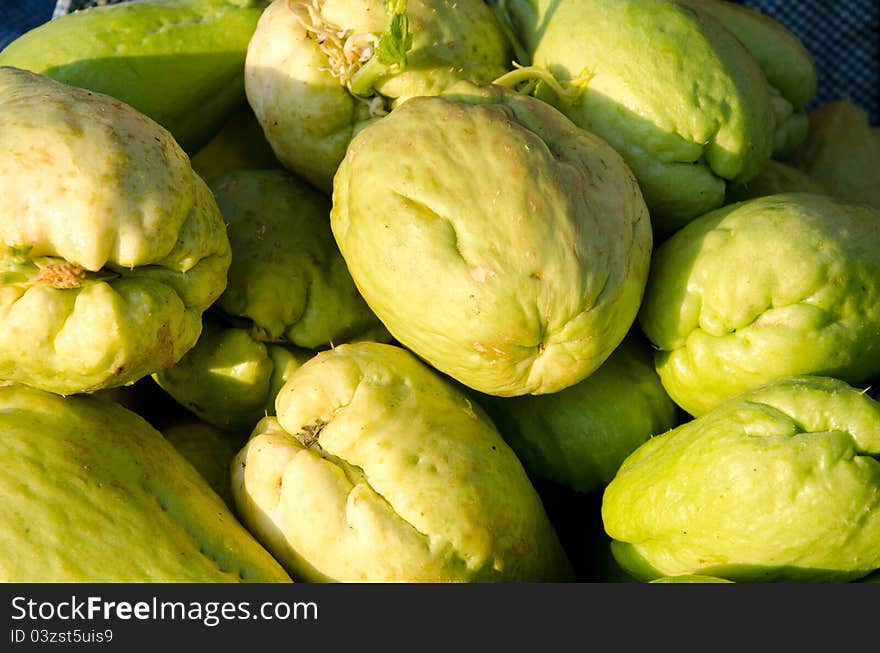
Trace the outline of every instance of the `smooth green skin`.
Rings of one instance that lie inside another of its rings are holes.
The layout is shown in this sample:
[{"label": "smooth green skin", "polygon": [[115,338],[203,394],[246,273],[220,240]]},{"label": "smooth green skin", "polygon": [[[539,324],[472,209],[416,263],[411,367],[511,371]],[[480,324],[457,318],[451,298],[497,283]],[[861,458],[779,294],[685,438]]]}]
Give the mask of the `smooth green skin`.
[{"label": "smooth green skin", "polygon": [[5,499],[0,504],[0,582],[290,582],[289,576],[243,527],[211,487],[162,435],[137,415],[113,403],[87,396],[62,397],[20,385],[0,386],[0,491]]},{"label": "smooth green skin", "polygon": [[244,87],[244,64],[248,43],[266,2],[258,0],[148,0],[139,2],[89,8],[64,15],[43,24],[18,37],[0,53],[0,64],[18,67],[48,76],[59,81],[116,97],[137,109],[168,129],[186,152],[192,154],[208,142],[234,110],[246,102]]},{"label": "smooth green skin", "polygon": [[232,115],[208,143],[197,151],[191,158],[191,164],[195,172],[208,181],[215,177],[246,169],[278,169],[282,167],[276,158],[264,136],[261,128],[249,105],[245,104]]},{"label": "smooth green skin", "polygon": [[[289,169],[306,179],[317,188],[329,193],[336,170],[353,135],[374,120],[365,103],[356,98],[327,71],[328,61],[314,39],[310,38],[286,6],[285,0],[274,0],[263,14],[248,48],[245,70],[245,86],[248,99],[278,159]],[[389,74],[377,80],[374,88],[394,106],[413,96],[438,94],[459,78],[485,84],[509,70],[513,57],[509,43],[491,11],[482,0],[408,0],[406,9],[412,36],[412,48],[407,54],[407,66],[403,71]],[[379,34],[387,30],[388,18],[384,0],[323,0],[323,16],[330,22],[353,32]]]},{"label": "smooth green skin", "polygon": [[287,342],[299,347],[312,349],[350,340],[381,325],[359,293],[334,240],[329,224],[330,200],[288,172],[280,170],[243,170],[214,178],[210,183],[225,222],[232,249],[232,259],[226,288],[216,304],[225,314],[252,320],[254,337],[269,342]]},{"label": "smooth green skin", "polygon": [[726,204],[782,193],[802,192],[817,194],[830,194],[823,183],[814,177],[788,163],[771,159],[757,175],[747,182],[728,185],[725,201]]},{"label": "smooth green skin", "polygon": [[841,582],[866,576],[880,565],[880,405],[862,392],[835,378],[803,376],[787,377],[729,400],[706,414],[648,441],[629,456],[603,494],[602,515],[617,560],[625,569],[641,580],[685,574],[709,575],[736,581]]},{"label": "smooth green skin", "polygon": [[577,491],[586,493],[605,486],[614,476],[623,460],[649,437],[666,431],[678,424],[677,407],[665,392],[654,369],[651,349],[640,335],[634,332],[627,337],[602,366],[581,382],[554,394],[505,398],[482,395],[479,399],[506,441],[513,449],[531,475],[552,480]]},{"label": "smooth green skin", "polygon": [[217,321],[206,319],[201,336],[193,348],[187,352],[177,364],[153,375],[155,382],[181,405],[205,422],[225,430],[248,434],[262,417],[274,414],[274,403],[276,395],[292,372],[314,354],[310,351],[264,343],[255,339],[247,329],[228,327]]},{"label": "smooth green skin", "polygon": [[170,422],[163,427],[160,432],[174,447],[198,472],[224,501],[229,508],[234,510],[234,502],[231,490],[231,477],[230,472],[232,460],[247,440],[247,430],[236,432],[220,429],[191,415],[185,415]]},{"label": "smooth green skin", "polygon": [[803,170],[825,185],[831,194],[851,202],[866,203],[880,210],[880,127],[871,126],[868,115],[863,108],[849,101],[842,100],[826,103],[813,109],[809,114],[809,133],[806,140],[790,159],[791,165]]},{"label": "smooth green skin", "polygon": [[481,409],[441,376],[401,347],[367,342],[343,345],[319,354],[294,372],[275,400],[277,416],[263,419],[233,463],[233,492],[241,518],[296,579],[314,582],[529,582],[573,580],[573,571],[538,495],[517,458]]},{"label": "smooth green skin", "polygon": [[873,380],[880,370],[880,247],[876,244],[880,211],[865,205],[848,204],[828,196],[798,193],[767,196],[731,205],[696,219],[657,248],[639,320],[644,332],[659,349],[654,362],[667,393],[686,411],[696,417],[728,397],[783,376],[804,373],[837,377],[856,385]]},{"label": "smooth green skin", "polygon": [[642,299],[653,239],[647,210],[635,179],[618,154],[599,138],[580,129],[547,103],[497,86],[460,83],[441,96],[413,98],[355,136],[335,179],[331,224],[337,244],[363,297],[396,340],[445,373],[476,391],[501,396],[553,393],[578,382],[597,369],[625,337]]},{"label": "smooth green skin", "polygon": [[799,38],[779,21],[748,6],[723,0],[676,0],[681,4],[709,14],[721,23],[739,39],[758,63],[775,91],[773,99],[776,121],[773,156],[777,158],[786,158],[807,136],[808,122],[804,107],[816,94],[818,81],[817,70],[812,56]]},{"label": "smooth green skin", "polygon": [[[187,157],[165,129],[116,99],[69,86],[17,68],[1,67],[0,76],[0,198],[0,321],[0,377],[62,394],[85,392],[129,383],[174,363],[197,341],[203,311],[219,297],[226,284],[231,252],[221,213],[208,187],[191,169]],[[79,287],[61,288],[42,280],[34,263],[44,257],[61,264],[77,264],[89,272]],[[30,268],[26,273],[15,273],[13,248],[25,251]]]},{"label": "smooth green skin", "polygon": [[723,203],[726,181],[745,181],[758,173],[770,156],[774,145],[775,118],[768,83],[758,63],[734,35],[712,17],[667,0],[504,0],[502,7],[529,53],[533,64],[547,69],[563,83],[587,76],[575,100],[565,103],[550,98],[573,122],[607,140],[624,158],[639,180],[657,233],[667,234]]}]

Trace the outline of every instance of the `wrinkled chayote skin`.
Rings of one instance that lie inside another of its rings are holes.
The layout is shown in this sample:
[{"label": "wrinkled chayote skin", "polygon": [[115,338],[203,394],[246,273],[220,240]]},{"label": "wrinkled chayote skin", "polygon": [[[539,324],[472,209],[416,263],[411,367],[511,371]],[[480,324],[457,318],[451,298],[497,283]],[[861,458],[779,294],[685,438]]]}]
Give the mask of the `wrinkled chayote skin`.
[{"label": "wrinkled chayote skin", "polygon": [[120,101],[8,66],[0,69],[0,265],[0,377],[65,395],[127,384],[176,362],[198,340],[202,313],[224,290],[231,255],[225,225],[210,189],[192,170],[187,157],[165,129]]},{"label": "wrinkled chayote skin", "polygon": [[395,339],[441,371],[478,392],[502,396],[553,393],[584,379],[602,364],[623,339],[637,312],[647,275],[652,244],[650,220],[638,185],[622,158],[603,140],[577,127],[547,103],[497,86],[461,82],[440,96],[412,98],[356,135],[336,176],[331,221],[333,233],[361,294]]},{"label": "wrinkled chayote skin", "polygon": [[808,129],[808,119],[805,107],[816,94],[818,81],[817,70],[812,56],[798,36],[773,17],[745,5],[724,0],[675,0],[680,3],[711,15],[740,40],[762,69],[769,83],[775,119],[775,128],[773,156],[782,159],[790,155],[806,138]]},{"label": "wrinkled chayote skin", "polygon": [[275,397],[291,373],[312,356],[312,351],[257,341],[248,330],[226,326],[218,321],[206,319],[201,336],[193,348],[176,364],[154,375],[155,382],[180,404],[202,420],[217,427],[247,435],[262,417],[274,414]]},{"label": "wrinkled chayote skin", "polygon": [[[463,79],[481,83],[490,82],[507,71],[513,58],[509,43],[489,8],[480,0],[409,0],[404,3],[411,40],[404,66],[383,66],[379,61],[377,37],[388,32],[391,19],[386,0],[274,0],[263,13],[248,48],[245,69],[246,95],[279,161],[322,191],[330,192],[334,174],[354,133],[409,97],[438,94],[456,80]],[[368,69],[369,79],[365,89],[352,93],[349,70]],[[332,36],[319,42],[318,34],[347,31],[343,39]],[[342,43],[349,43],[342,57]],[[357,61],[360,54],[368,61]]]},{"label": "wrinkled chayote skin", "polygon": [[130,105],[168,129],[186,152],[191,155],[207,143],[237,107],[246,102],[244,86],[244,64],[248,44],[268,0],[151,0],[85,8],[45,22],[19,37],[0,52],[0,65],[14,66],[47,76],[61,82],[112,96]]},{"label": "wrinkled chayote skin", "polygon": [[702,213],[722,205],[727,181],[744,181],[756,175],[770,157],[774,147],[775,119],[769,84],[760,66],[740,40],[711,15],[668,0],[497,0],[530,56],[532,64],[547,70],[577,93],[564,101],[554,102],[573,122],[605,139],[622,155],[639,180],[656,232],[668,234]]},{"label": "wrinkled chayote skin", "polygon": [[234,502],[231,491],[231,477],[230,472],[232,460],[247,440],[248,430],[235,432],[218,428],[192,415],[184,415],[168,422],[160,431],[163,435],[174,447],[201,475],[230,508],[234,510]]},{"label": "wrinkled chayote skin", "polygon": [[210,184],[226,224],[232,251],[232,259],[226,288],[215,305],[228,315],[250,320],[255,338],[269,342],[286,342],[302,348],[316,348],[350,340],[381,325],[359,293],[334,240],[329,221],[331,205],[328,198],[286,171],[280,170],[242,170],[213,178]]},{"label": "wrinkled chayote skin", "polygon": [[584,380],[568,388],[548,395],[501,398],[484,395],[478,397],[507,443],[511,446],[531,475],[552,480],[580,492],[590,492],[609,483],[623,460],[649,437],[666,431],[678,423],[677,407],[664,390],[654,368],[651,350],[641,335],[633,331],[600,367]]},{"label": "wrinkled chayote skin", "polygon": [[729,184],[727,190],[725,203],[730,204],[741,201],[782,193],[801,192],[817,194],[830,194],[826,187],[821,181],[788,163],[771,159],[755,177],[746,182]]},{"label": "wrinkled chayote skin", "polygon": [[639,319],[646,336],[659,348],[654,362],[666,391],[688,414],[700,415],[724,399],[783,376],[798,374],[832,375],[856,385],[871,380],[880,372],[880,247],[877,239],[880,211],[864,205],[849,204],[828,196],[796,193],[766,196],[721,208],[693,221],[657,248]]},{"label": "wrinkled chayote skin", "polygon": [[277,417],[263,418],[233,464],[233,492],[241,518],[296,579],[314,582],[516,582],[573,580],[571,566],[540,500],[521,465],[482,410],[455,387],[405,349],[391,345],[365,342],[338,346],[317,355],[294,372],[276,399]]},{"label": "wrinkled chayote skin", "polygon": [[211,487],[162,435],[136,414],[108,401],[84,395],[64,397],[19,385],[0,386],[0,492],[5,499],[0,503],[0,582],[262,582],[291,582],[288,575],[257,541],[246,531]]},{"label": "wrinkled chayote skin", "polygon": [[668,575],[700,574],[740,581],[847,581],[866,576],[880,565],[880,405],[861,391],[831,377],[786,377],[722,403],[706,414],[646,442],[627,459],[603,494],[602,516],[617,559],[633,576],[646,580]]},{"label": "wrinkled chayote skin", "polygon": [[847,99],[825,103],[811,110],[809,114],[809,132],[806,140],[789,159],[790,164],[804,171],[821,182],[835,196],[850,202],[866,203],[880,210],[880,127],[871,125],[867,112],[861,107]]}]

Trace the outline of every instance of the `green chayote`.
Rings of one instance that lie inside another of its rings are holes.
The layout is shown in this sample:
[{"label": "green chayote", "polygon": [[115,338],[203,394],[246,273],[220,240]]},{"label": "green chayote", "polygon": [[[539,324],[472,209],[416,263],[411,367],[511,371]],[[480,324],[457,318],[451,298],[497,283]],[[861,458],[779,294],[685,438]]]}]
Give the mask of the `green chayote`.
[{"label": "green chayote", "polygon": [[723,207],[694,220],[657,248],[639,317],[644,332],[658,348],[654,362],[666,391],[684,410],[696,416],[729,397],[782,376],[808,374],[834,376],[858,385],[880,375],[880,249],[877,238],[880,210],[864,205],[849,204],[829,196],[801,193],[768,195]]},{"label": "green chayote", "polygon": [[557,482],[580,492],[590,492],[607,484],[614,476],[621,462],[644,441],[675,426],[678,422],[677,408],[662,386],[653,365],[652,352],[642,337],[633,331],[599,368],[584,380],[558,392],[546,395],[497,398],[483,395],[479,398],[501,433],[531,474]]},{"label": "green chayote", "polygon": [[480,0],[274,0],[263,14],[248,48],[245,70],[246,95],[279,161],[323,191],[331,191],[333,176],[354,133],[411,96],[438,94],[459,78],[485,84],[507,71],[512,59],[509,42],[489,8]]},{"label": "green chayote", "polygon": [[331,204],[328,198],[285,170],[241,170],[212,178],[210,184],[228,229],[232,258],[226,287],[216,304],[226,315],[246,319],[255,338],[268,342],[284,342],[303,348],[314,349],[354,339],[368,332],[379,332],[381,325],[359,293],[334,240],[329,221]]},{"label": "green chayote", "polygon": [[214,319],[205,321],[201,336],[193,348],[176,364],[153,375],[158,385],[181,405],[205,422],[225,430],[248,433],[263,416],[274,414],[275,397],[291,373],[314,354],[310,351],[256,340],[247,329],[229,327]]},{"label": "green chayote", "polygon": [[192,170],[188,158],[168,132],[153,121],[118,100],[12,67],[0,67],[0,254],[0,378],[64,394],[84,392],[130,383],[176,362],[198,340],[202,312],[218,298],[225,287],[231,252],[222,217],[210,189]]},{"label": "green chayote", "polygon": [[487,394],[506,396],[552,393],[579,382],[600,366],[623,339],[634,320],[647,278],[652,242],[650,220],[639,187],[625,162],[605,141],[577,127],[549,104],[499,86],[461,82],[439,96],[413,98],[357,133],[335,178],[331,224],[338,246],[363,297],[396,340],[440,370],[469,387]]},{"label": "green chayote", "polygon": [[344,345],[319,353],[293,373],[276,398],[277,417],[263,418],[233,463],[233,494],[242,520],[298,581],[419,582],[558,581],[572,579],[572,568],[539,497],[521,465],[484,413],[453,385],[401,347],[365,342]]},{"label": "green chayote", "polygon": [[162,435],[136,414],[109,401],[83,395],[65,397],[15,384],[0,388],[0,558],[0,583],[132,582],[291,582],[284,570],[250,534],[195,469]]},{"label": "green chayote", "polygon": [[531,59],[531,64],[547,71],[569,88],[564,98],[549,98],[575,123],[607,140],[625,159],[639,181],[656,230],[666,235],[700,214],[723,205],[727,181],[746,181],[757,173],[771,156],[775,145],[777,108],[764,71],[740,39],[713,16],[683,3],[666,0],[496,0],[501,14],[506,16]]},{"label": "green chayote", "polygon": [[617,561],[633,575],[644,580],[686,574],[709,575],[736,581],[847,581],[865,577],[880,566],[880,404],[845,382],[828,377],[785,377],[725,401],[703,415],[643,444],[627,458],[603,494],[602,517]]}]

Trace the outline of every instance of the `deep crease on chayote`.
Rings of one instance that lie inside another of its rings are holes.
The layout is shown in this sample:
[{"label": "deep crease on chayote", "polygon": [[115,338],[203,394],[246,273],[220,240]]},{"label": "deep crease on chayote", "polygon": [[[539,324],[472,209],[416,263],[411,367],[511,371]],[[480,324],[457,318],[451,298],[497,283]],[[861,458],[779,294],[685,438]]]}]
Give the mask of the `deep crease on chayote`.
[{"label": "deep crease on chayote", "polygon": [[634,176],[618,154],[603,140],[577,127],[549,104],[502,87],[461,82],[439,96],[412,98],[360,132],[353,140],[335,178],[331,224],[336,240],[362,296],[395,338],[444,373],[480,392],[503,396],[552,393],[582,380],[602,364],[624,337],[635,318],[647,276],[653,237],[647,210]]},{"label": "deep crease on chayote", "polygon": [[[334,174],[354,133],[411,96],[437,94],[458,79],[488,83],[509,69],[513,57],[508,40],[490,9],[480,0],[406,0],[274,0],[262,15],[248,48],[245,70],[246,95],[279,161],[323,191],[330,192]],[[393,10],[406,9],[408,44],[399,33],[398,49],[406,49],[405,62],[381,63],[382,38],[395,38],[390,32]]]},{"label": "deep crease on chayote", "polygon": [[67,85],[15,68],[0,66],[0,244],[0,377],[67,395],[127,384],[176,362],[198,340],[202,312],[219,297],[225,286],[230,260],[230,245],[219,209],[209,188],[193,171],[187,157],[168,132],[153,121],[116,99]]},{"label": "deep crease on chayote", "polygon": [[277,417],[267,417],[258,424],[233,464],[233,494],[242,520],[297,580],[357,582],[527,582],[572,580],[572,568],[539,496],[520,463],[483,411],[457,388],[402,347],[362,341],[321,352],[294,371],[276,399]]}]

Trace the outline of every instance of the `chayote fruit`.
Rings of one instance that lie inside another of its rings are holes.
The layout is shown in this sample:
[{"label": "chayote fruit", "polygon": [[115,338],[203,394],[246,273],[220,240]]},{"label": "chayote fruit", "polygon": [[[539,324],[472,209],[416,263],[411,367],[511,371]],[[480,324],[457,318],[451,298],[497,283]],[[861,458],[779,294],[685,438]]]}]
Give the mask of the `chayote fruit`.
[{"label": "chayote fruit", "polygon": [[231,491],[231,477],[230,473],[232,460],[247,440],[247,431],[235,432],[218,428],[192,415],[185,415],[170,421],[161,428],[160,432],[174,447],[201,475],[230,508],[234,510],[234,502]]},{"label": "chayote fruit", "polygon": [[773,156],[782,159],[790,155],[806,138],[808,129],[806,106],[816,95],[818,80],[817,70],[812,56],[798,36],[775,18],[746,5],[725,0],[675,0],[680,3],[710,15],[719,21],[739,39],[761,67],[769,83],[775,119],[775,128]]},{"label": "chayote fruit", "polygon": [[262,417],[274,414],[275,397],[291,373],[313,355],[312,351],[257,341],[247,329],[229,327],[215,320],[205,319],[201,336],[193,348],[186,353],[178,363],[155,374],[154,381],[181,405],[203,421],[225,430],[249,433]]},{"label": "chayote fruit", "polygon": [[233,494],[242,519],[296,579],[314,582],[423,582],[548,581],[572,580],[572,568],[540,500],[521,465],[482,410],[446,380],[401,347],[365,342],[344,345],[322,352],[295,371],[276,398],[277,417],[263,418],[233,464]]},{"label": "chayote fruit", "polygon": [[247,319],[257,339],[269,342],[286,342],[302,348],[313,349],[353,339],[382,325],[358,292],[334,239],[329,222],[331,204],[328,198],[284,170],[242,170],[213,178],[210,184],[228,229],[233,254],[227,286],[215,305],[228,315]]},{"label": "chayote fruit", "polygon": [[654,368],[651,348],[637,332],[632,332],[601,366],[583,381],[553,394],[504,398],[482,395],[479,399],[506,441],[514,450],[529,473],[536,477],[549,479],[580,492],[589,492],[605,486],[614,476],[619,466],[628,455],[650,437],[670,429],[678,423],[677,407],[665,392]]},{"label": "chayote fruit", "polygon": [[0,386],[0,492],[5,499],[0,504],[0,582],[30,583],[39,582],[290,582],[289,576],[258,542],[246,531],[211,487],[162,435],[136,414],[107,401],[83,395],[64,397],[19,385]]},{"label": "chayote fruit", "polygon": [[361,294],[395,339],[438,369],[476,391],[501,396],[552,393],[574,384],[596,370],[621,342],[634,320],[646,282],[652,243],[649,216],[636,181],[619,155],[603,140],[579,128],[546,103],[499,86],[461,82],[440,96],[411,98],[381,120],[362,130],[353,140],[335,178],[331,225],[338,245]]},{"label": "chayote fruit", "polygon": [[64,84],[24,70],[2,66],[0,76],[0,258],[0,377],[62,394],[85,392],[130,383],[176,362],[198,340],[202,313],[224,290],[230,259],[230,246],[221,214],[208,186],[193,172],[186,155],[164,128],[116,99]]},{"label": "chayote fruit", "polygon": [[248,48],[245,69],[245,86],[248,99],[279,161],[322,191],[330,193],[334,173],[344,155],[353,134],[406,99],[418,95],[437,95],[459,78],[485,84],[506,72],[512,61],[510,45],[490,9],[480,0],[274,0],[262,15]]},{"label": "chayote fruit", "polygon": [[767,196],[731,205],[696,219],[657,247],[639,319],[644,332],[659,349],[654,362],[667,393],[685,410],[696,417],[722,400],[782,376],[805,374],[835,376],[856,385],[871,380],[880,373],[880,246],[877,239],[880,211],[867,206],[850,204],[828,196],[796,193]]},{"label": "chayote fruit", "polygon": [[809,114],[809,131],[806,141],[797,149],[789,160],[790,164],[804,171],[821,182],[831,194],[849,202],[868,204],[880,210],[880,127],[871,125],[867,111],[848,99],[825,103],[812,109]]},{"label": "chayote fruit", "polygon": [[168,129],[186,152],[192,154],[205,145],[235,110],[246,102],[244,87],[244,64],[248,44],[267,0],[141,0],[105,6],[89,7],[57,17],[20,36],[0,53],[0,64],[23,68],[65,83],[112,96],[130,105]]},{"label": "chayote fruit", "polygon": [[722,205],[727,181],[746,181],[758,173],[773,152],[776,123],[770,88],[762,68],[734,33],[709,14],[670,0],[497,0],[502,14],[507,17],[535,66],[545,69],[570,89],[566,98],[552,100],[573,122],[607,140],[623,157],[636,175],[648,205],[655,230],[664,236],[701,214]]},{"label": "chayote fruit", "polygon": [[846,581],[865,576],[880,566],[880,405],[862,392],[835,378],[803,376],[782,378],[724,402],[702,416],[648,441],[628,457],[603,494],[602,516],[617,559],[632,575],[645,580],[671,575],[700,574],[740,581]]}]

